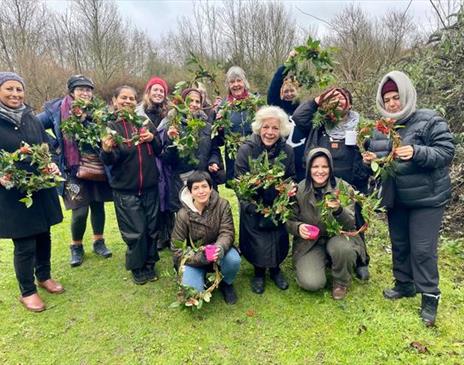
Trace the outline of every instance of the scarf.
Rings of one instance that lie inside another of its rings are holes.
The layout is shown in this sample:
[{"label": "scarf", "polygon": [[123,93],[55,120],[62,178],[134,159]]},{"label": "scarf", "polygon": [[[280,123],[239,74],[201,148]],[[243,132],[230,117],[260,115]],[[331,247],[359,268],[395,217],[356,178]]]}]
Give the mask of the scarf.
[{"label": "scarf", "polygon": [[247,91],[245,88],[241,95],[237,96],[232,96],[232,95],[229,91],[229,94],[227,98],[227,101],[230,102],[230,103],[235,101],[236,100],[241,100],[246,99],[249,95],[248,89]]},{"label": "scarf", "polygon": [[359,122],[359,114],[353,111],[349,111],[342,121],[341,121],[333,128],[329,130],[326,126],[326,131],[328,135],[334,139],[340,140],[345,138],[346,131],[355,131]]},{"label": "scarf", "polygon": [[[416,90],[408,76],[400,71],[391,71],[383,77],[378,87],[376,99],[377,108],[383,117],[394,119],[398,121],[406,119],[416,111],[416,103],[417,99]],[[402,108],[398,113],[390,113],[385,110],[382,94],[382,87],[389,79],[393,80],[397,86]]]},{"label": "scarf", "polygon": [[18,108],[14,109],[10,108],[4,104],[0,102],[0,111],[14,121],[16,125],[20,126],[21,122],[22,116],[26,108],[27,107],[23,104]]},{"label": "scarf", "polygon": [[[73,139],[69,139],[63,135],[63,152],[65,157],[66,167],[70,169],[74,166],[78,166],[80,163],[80,155],[77,142]],[[60,120],[63,121],[69,118],[71,114],[71,111],[73,99],[70,95],[63,98],[60,108]]]}]

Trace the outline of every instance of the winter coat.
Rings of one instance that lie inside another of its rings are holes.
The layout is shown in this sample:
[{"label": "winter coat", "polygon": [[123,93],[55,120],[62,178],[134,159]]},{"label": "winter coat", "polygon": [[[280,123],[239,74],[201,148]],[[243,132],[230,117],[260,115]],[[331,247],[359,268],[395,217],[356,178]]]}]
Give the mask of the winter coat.
[{"label": "winter coat", "polygon": [[[283,224],[275,225],[270,218],[266,218],[261,214],[256,212],[256,206],[248,201],[240,201],[240,249],[245,258],[254,265],[258,267],[270,268],[277,267],[286,257],[288,253],[289,245],[288,235]],[[287,145],[283,139],[278,140],[270,149],[266,148],[258,135],[253,134],[239,149],[235,163],[235,176],[238,177],[250,171],[249,159],[256,159],[266,151],[268,152],[268,156],[271,163],[279,156],[280,152],[284,152],[286,157],[282,162],[286,168],[284,178],[295,178],[295,172],[293,150]],[[259,194],[266,204],[271,204],[277,196],[275,189],[259,192]]]},{"label": "winter coat", "polygon": [[292,115],[299,105],[300,103],[297,101],[290,101],[282,100],[280,94],[281,89],[286,75],[285,72],[285,65],[281,65],[276,71],[271,82],[268,90],[267,99],[267,103],[270,105],[274,105],[279,107],[283,109],[288,115]]},{"label": "winter coat", "polygon": [[[220,197],[218,193],[214,190],[211,191],[211,195],[208,203],[201,214],[197,210],[193,203],[192,197],[187,187],[184,187],[181,193],[181,201],[183,206],[176,215],[176,220],[174,229],[172,233],[172,242],[177,241],[187,241],[187,244],[190,248],[192,244],[191,240],[196,243],[200,242],[203,247],[209,244],[216,244],[221,250],[219,258],[223,257],[233,245],[235,237],[234,223],[231,208],[228,201]],[[198,267],[209,265],[203,250],[196,252],[185,264]],[[177,269],[182,255],[182,250],[172,246],[174,264]]]},{"label": "winter coat", "polygon": [[[32,207],[28,208],[19,200],[26,195],[15,188],[8,190],[0,185],[0,238],[21,238],[35,235],[49,231],[50,227],[62,221],[63,217],[56,188],[44,189],[34,193],[32,197],[33,201]],[[8,152],[13,152],[18,149],[23,141],[31,145],[44,143],[48,143],[49,139],[42,125],[32,113],[31,108],[27,107],[22,116],[21,123],[17,123],[7,115],[0,111],[0,150],[4,150]],[[18,167],[31,170],[30,162],[26,159],[25,161],[16,163]]]},{"label": "winter coat", "polygon": [[[451,184],[449,174],[449,166],[453,159],[455,148],[452,135],[445,120],[434,111],[427,109],[419,109],[406,119],[397,121],[396,124],[405,126],[397,130],[401,138],[401,145],[412,145],[414,152],[412,159],[406,161],[395,159],[394,172],[390,178],[394,202],[411,208],[432,207],[439,207],[445,205],[451,197]],[[368,144],[368,149],[380,156],[388,154],[391,150],[391,143],[386,143],[385,136],[377,133]]]},{"label": "winter coat", "polygon": [[[207,122],[205,127],[200,131],[197,151],[195,155],[198,160],[198,164],[193,164],[186,158],[180,157],[177,148],[174,144],[172,139],[167,136],[169,122],[166,117],[158,128],[162,144],[162,152],[160,157],[162,164],[162,169],[166,170],[163,174],[166,180],[166,184],[162,187],[167,191],[164,194],[169,203],[167,204],[170,211],[177,212],[182,206],[178,196],[184,184],[179,175],[193,170],[208,171],[208,166],[214,163],[222,166],[222,159],[219,148],[211,138],[211,124]],[[202,118],[206,121],[206,116],[203,112]]]},{"label": "winter coat", "polygon": [[[335,140],[328,135],[324,126],[317,128],[313,128],[312,124],[312,120],[318,108],[317,103],[313,100],[301,104],[292,116],[292,119],[295,123],[303,132],[307,136],[306,141],[304,156],[308,156],[310,150],[317,147],[322,147],[328,149],[331,153],[334,165],[334,172],[335,176],[340,178],[352,185],[358,190],[364,193],[367,192],[367,185],[371,170],[362,162],[362,156],[357,146],[346,145],[344,139],[339,140]],[[307,157],[303,157],[303,161],[298,161],[295,163],[306,167],[306,161]]]},{"label": "winter coat", "polygon": [[[155,157],[161,153],[161,143],[156,129],[150,121],[147,125],[148,130],[155,135],[153,139],[150,143],[141,143],[136,145],[133,143],[128,144],[124,143],[114,148],[111,152],[106,152],[102,149],[100,153],[100,157],[104,164],[111,167],[111,177],[110,184],[112,188],[123,193],[140,195],[146,190],[158,189],[158,179],[159,175],[155,160]],[[130,138],[135,127],[123,119],[108,123],[109,127],[125,138]]]},{"label": "winter coat", "polygon": [[136,110],[135,110],[137,114],[138,115],[145,118],[149,118],[157,129],[161,122],[164,119],[165,115],[159,110],[144,109],[144,108],[143,104],[139,104],[138,106],[137,104]]},{"label": "winter coat", "polygon": [[[316,190],[312,185],[310,178],[304,180],[299,183],[292,217],[286,223],[286,227],[289,233],[294,236],[293,245],[293,251],[292,255],[295,262],[311,250],[318,243],[324,244],[331,238],[327,232],[325,225],[321,222],[319,209],[317,205],[320,200],[326,194],[335,192],[339,184],[344,184],[347,189],[353,189],[350,185],[341,179],[335,178],[332,173],[326,186]],[[354,203],[341,209],[341,211],[333,213],[334,217],[342,226],[345,231],[356,231],[355,212]],[[302,238],[299,233],[299,228],[301,224],[308,224],[316,226],[321,230],[317,240],[307,240]],[[307,172],[307,176],[309,176],[311,163],[316,153],[323,153],[328,159],[333,172],[333,163],[332,158],[328,150],[321,148],[317,148],[312,150],[308,157]],[[359,234],[358,236],[346,238],[356,243],[357,251],[364,262],[366,258],[366,254],[365,245]]]}]

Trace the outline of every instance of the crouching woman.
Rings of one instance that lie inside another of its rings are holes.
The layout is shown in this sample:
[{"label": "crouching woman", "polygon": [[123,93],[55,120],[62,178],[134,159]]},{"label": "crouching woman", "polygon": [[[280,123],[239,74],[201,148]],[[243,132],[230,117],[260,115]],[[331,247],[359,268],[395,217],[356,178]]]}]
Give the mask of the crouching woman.
[{"label": "crouching woman", "polygon": [[[195,171],[187,180],[187,186],[181,191],[180,198],[183,206],[176,215],[176,220],[171,242],[186,241],[188,246],[200,242],[203,247],[186,261],[181,284],[194,288],[199,292],[205,291],[205,274],[211,270],[214,262],[218,264],[223,278],[220,284],[220,289],[227,304],[234,304],[238,300],[233,286],[233,282],[240,268],[240,257],[233,245],[235,233],[232,213],[230,205],[227,200],[223,199],[212,187],[212,180],[207,172]],[[174,264],[178,271],[183,251],[177,248],[172,245]]]},{"label": "crouching woman", "polygon": [[[318,204],[328,194],[336,194],[337,184],[348,184],[341,180],[334,177],[331,153],[325,148],[315,148],[309,152],[305,179],[299,184],[294,211],[294,215],[287,223],[287,230],[294,236],[293,249],[293,260],[295,267],[298,285],[307,291],[315,291],[324,287],[326,283],[326,264],[331,261],[331,266],[333,282],[332,297],[336,300],[342,299],[346,296],[358,255],[365,259],[366,252],[361,238],[357,235],[353,237],[337,236],[331,236],[327,233],[327,229],[322,221]],[[326,202],[334,217],[346,231],[355,231],[354,204],[343,208],[337,198]]]}]

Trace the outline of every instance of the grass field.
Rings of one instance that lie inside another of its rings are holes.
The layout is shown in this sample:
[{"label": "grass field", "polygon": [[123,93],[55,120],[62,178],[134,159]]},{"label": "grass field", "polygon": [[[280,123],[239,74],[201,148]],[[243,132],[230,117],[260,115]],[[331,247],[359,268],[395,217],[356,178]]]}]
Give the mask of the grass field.
[{"label": "grass field", "polygon": [[[436,328],[424,328],[418,316],[420,297],[391,302],[382,298],[381,291],[392,284],[391,259],[385,224],[379,220],[371,231],[368,242],[371,258],[371,278],[368,283],[354,282],[345,301],[336,302],[331,299],[330,288],[316,293],[307,293],[297,287],[289,256],[282,267],[291,284],[288,291],[280,291],[268,279],[265,294],[259,297],[248,289],[253,267],[244,261],[236,283],[239,301],[235,306],[227,306],[219,293],[215,293],[211,302],[198,312],[168,308],[175,299],[176,285],[169,252],[163,251],[157,267],[161,280],[141,286],[134,285],[124,267],[125,245],[119,235],[112,205],[107,203],[106,240],[114,255],[107,260],[96,257],[91,251],[90,226],[85,238],[86,258],[81,267],[71,269],[69,265],[70,213],[65,212],[65,222],[53,228],[52,274],[66,286],[66,293],[55,296],[39,290],[49,309],[39,314],[27,312],[18,301],[18,290],[13,268],[13,244],[7,240],[0,241],[0,364],[464,364],[464,248],[464,242],[441,238],[440,259],[442,299]],[[236,200],[229,191],[223,192],[236,208]]]}]

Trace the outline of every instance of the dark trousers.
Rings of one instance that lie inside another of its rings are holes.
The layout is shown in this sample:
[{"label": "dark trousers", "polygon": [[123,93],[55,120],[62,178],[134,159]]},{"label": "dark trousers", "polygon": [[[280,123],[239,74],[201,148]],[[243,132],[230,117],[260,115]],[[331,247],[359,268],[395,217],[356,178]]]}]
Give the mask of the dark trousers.
[{"label": "dark trousers", "polygon": [[73,241],[82,241],[86,229],[88,213],[90,208],[91,216],[91,222],[93,230],[94,235],[102,235],[104,231],[105,217],[104,202],[100,202],[92,201],[89,205],[77,208],[72,210],[71,228],[72,238]]},{"label": "dark trousers", "polygon": [[414,282],[417,292],[424,293],[440,294],[438,286],[439,281],[437,249],[438,237],[444,211],[444,207],[432,208],[423,208],[411,209],[403,206],[395,205],[393,208],[388,210],[388,219],[390,236],[392,243],[393,269],[393,273],[396,280],[402,282]]},{"label": "dark trousers", "polygon": [[126,258],[126,270],[132,270],[141,269],[147,266],[153,266],[159,259],[156,243],[158,239],[159,199],[158,191],[154,190],[146,192],[139,196],[137,195],[125,194],[115,191],[113,193],[115,207],[117,220],[120,232],[123,239],[127,245]]},{"label": "dark trousers", "polygon": [[50,231],[49,231],[36,235],[17,239],[13,239],[14,247],[14,266],[21,293],[24,298],[37,292],[36,286],[34,282],[34,274],[38,281],[44,281],[50,279],[51,275],[51,267],[50,263],[51,251],[51,244]]}]

